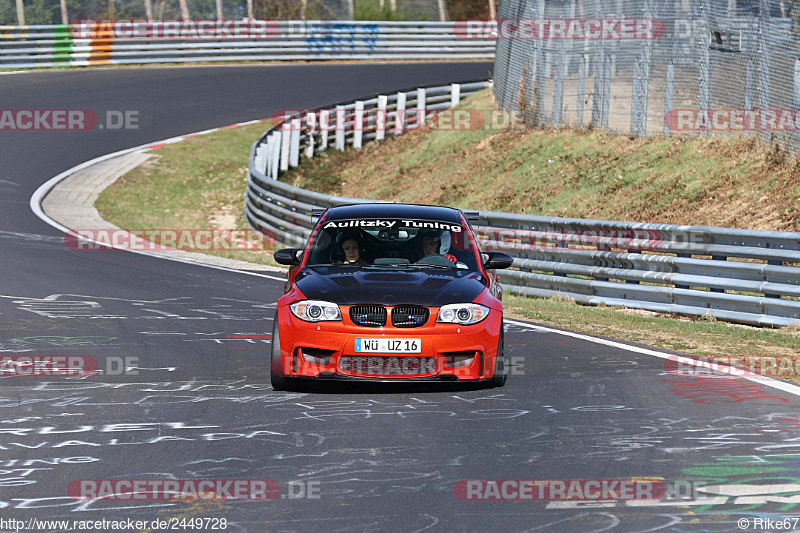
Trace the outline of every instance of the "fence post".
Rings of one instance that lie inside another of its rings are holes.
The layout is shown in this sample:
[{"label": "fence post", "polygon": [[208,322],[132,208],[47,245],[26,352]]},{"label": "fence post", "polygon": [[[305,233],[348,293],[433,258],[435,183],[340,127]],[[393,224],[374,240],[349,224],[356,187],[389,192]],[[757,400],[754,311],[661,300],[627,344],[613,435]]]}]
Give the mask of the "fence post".
[{"label": "fence post", "polygon": [[312,158],[314,154],[315,148],[316,115],[315,113],[311,112],[306,114],[306,133],[307,139],[305,153],[306,158]]},{"label": "fence post", "polygon": [[752,132],[751,115],[749,112],[753,110],[752,96],[753,88],[753,72],[754,68],[752,59],[748,59],[746,66],[745,76],[744,99],[744,108],[746,112],[746,117],[744,127],[744,131],[750,133]]},{"label": "fence post", "polygon": [[674,66],[671,62],[667,67],[665,86],[664,122],[664,134],[670,135],[671,133],[670,121],[672,117],[671,113],[673,104],[674,90]]},{"label": "fence post", "polygon": [[[800,59],[796,59],[794,66],[793,92],[792,105],[793,116],[796,118],[800,109]],[[791,131],[791,147],[794,151],[798,149],[798,125],[796,122]]]},{"label": "fence post", "polygon": [[422,88],[417,88],[417,103],[416,110],[417,116],[416,127],[420,128],[424,125],[426,117],[425,118],[426,110],[426,89]]},{"label": "fence post", "polygon": [[769,142],[770,138],[770,132],[768,129],[768,123],[765,111],[770,110],[770,48],[767,33],[769,29],[769,19],[770,17],[768,0],[761,0],[760,5],[760,12],[758,26],[758,64],[759,86],[758,94],[759,96],[759,110],[760,122],[759,126],[762,140]]},{"label": "fence post", "polygon": [[642,71],[641,58],[634,58],[634,64],[632,84],[631,103],[630,128],[630,135],[636,136],[640,136],[640,119],[642,103]]},{"label": "fence post", "polygon": [[320,151],[327,149],[328,145],[328,136],[330,124],[330,110],[321,110],[320,113]]},{"label": "fence post", "polygon": [[364,114],[364,101],[357,101],[355,105],[354,132],[353,143],[354,148],[360,150],[362,146]]},{"label": "fence post", "polygon": [[705,135],[709,135],[709,128],[710,90],[711,74],[710,51],[708,42],[703,42],[701,50],[700,75],[699,84],[699,111],[697,119],[697,123],[703,131]]},{"label": "fence post", "polygon": [[610,105],[611,76],[614,59],[611,55],[607,55],[605,59],[605,66],[603,70],[602,120],[602,126],[607,129],[609,125]]},{"label": "fence post", "polygon": [[551,118],[553,124],[560,124],[562,121],[564,82],[564,67],[566,60],[566,49],[564,40],[558,40],[558,52],[553,54],[555,59],[553,66],[554,80],[553,100]]},{"label": "fence post", "polygon": [[545,100],[546,78],[546,64],[545,55],[540,41],[532,41],[536,47],[535,52],[535,78],[536,80],[534,89],[536,97],[536,102],[535,115],[533,125],[539,125],[544,123],[545,117]]},{"label": "fence post", "polygon": [[[585,97],[585,79],[588,72],[589,62],[589,54],[583,53],[579,55],[578,70],[577,95],[576,107],[577,123],[579,126],[583,126],[584,119]],[[587,41],[584,40],[583,47],[585,53]]]},{"label": "fence post", "polygon": [[407,94],[399,91],[397,94],[396,117],[394,132],[396,136],[402,133],[404,128],[405,114],[406,100]]},{"label": "fence post", "polygon": [[592,112],[591,125],[596,128],[601,126],[602,121],[603,99],[603,74],[605,67],[605,51],[603,43],[599,41],[594,41],[595,54],[593,83],[592,102]]},{"label": "fence post", "polygon": [[290,138],[290,146],[289,165],[293,168],[297,167],[299,163],[299,149],[300,141],[301,119],[293,119],[290,124],[291,129]]},{"label": "fence post", "polygon": [[385,139],[386,115],[386,111],[388,99],[386,95],[379,95],[377,98],[377,110],[376,135],[375,140],[378,141]]},{"label": "fence post", "polygon": [[454,107],[460,103],[460,84],[455,84],[451,84],[451,92],[450,107]]},{"label": "fence post", "polygon": [[634,71],[634,77],[632,85],[631,107],[630,130],[631,135],[640,136],[646,136],[648,97],[648,79],[649,75],[648,60],[648,52],[646,46],[643,45],[642,56],[635,60]]},{"label": "fence post", "polygon": [[336,105],[336,120],[335,143],[335,148],[340,151],[343,151],[345,148],[345,108],[341,105]]}]

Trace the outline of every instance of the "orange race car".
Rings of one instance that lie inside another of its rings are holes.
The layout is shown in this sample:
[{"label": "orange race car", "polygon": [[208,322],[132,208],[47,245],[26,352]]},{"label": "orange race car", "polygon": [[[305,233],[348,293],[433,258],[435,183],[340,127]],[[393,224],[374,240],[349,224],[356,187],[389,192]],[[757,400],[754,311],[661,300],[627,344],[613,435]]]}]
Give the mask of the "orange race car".
[{"label": "orange race car", "polygon": [[296,389],[306,380],[431,381],[484,381],[493,386],[503,386],[506,380],[503,344],[502,289],[493,270],[510,267],[513,257],[499,252],[481,253],[464,213],[454,208],[390,203],[344,205],[330,208],[321,215],[305,249],[283,249],[274,253],[277,263],[291,266],[284,296],[279,297],[272,335],[271,380],[274,389]]}]

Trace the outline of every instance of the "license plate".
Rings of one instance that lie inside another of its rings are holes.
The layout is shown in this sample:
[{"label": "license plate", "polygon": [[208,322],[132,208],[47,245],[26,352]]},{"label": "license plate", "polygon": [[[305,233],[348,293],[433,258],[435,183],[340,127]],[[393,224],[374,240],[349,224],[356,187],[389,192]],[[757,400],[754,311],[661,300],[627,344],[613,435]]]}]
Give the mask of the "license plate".
[{"label": "license plate", "polygon": [[354,349],[356,353],[421,353],[421,339],[417,338],[356,338]]},{"label": "license plate", "polygon": [[425,357],[407,356],[403,357],[387,356],[342,356],[339,360],[338,368],[344,372],[371,375],[382,375],[386,376],[399,375],[422,375],[435,373],[437,369],[437,362],[435,357]]}]

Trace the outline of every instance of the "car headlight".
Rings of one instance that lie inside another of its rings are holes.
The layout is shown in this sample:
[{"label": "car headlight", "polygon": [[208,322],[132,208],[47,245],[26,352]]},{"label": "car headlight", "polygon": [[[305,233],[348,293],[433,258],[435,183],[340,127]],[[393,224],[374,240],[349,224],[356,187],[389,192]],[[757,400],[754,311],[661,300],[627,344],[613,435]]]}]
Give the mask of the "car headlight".
[{"label": "car headlight", "polygon": [[483,320],[488,316],[490,309],[481,305],[473,303],[466,303],[464,304],[450,304],[441,307],[438,313],[437,322],[461,324],[466,325],[475,324]]},{"label": "car headlight", "polygon": [[342,319],[340,310],[338,305],[330,302],[311,300],[301,300],[290,305],[290,309],[295,316],[302,320],[311,322],[328,321],[339,321]]}]

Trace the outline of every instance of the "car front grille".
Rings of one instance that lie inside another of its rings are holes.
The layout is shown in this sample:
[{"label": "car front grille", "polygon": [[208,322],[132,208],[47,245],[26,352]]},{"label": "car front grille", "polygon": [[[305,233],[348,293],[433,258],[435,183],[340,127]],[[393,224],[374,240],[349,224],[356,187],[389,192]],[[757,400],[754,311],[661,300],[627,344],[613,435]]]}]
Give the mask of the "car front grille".
[{"label": "car front grille", "polygon": [[414,356],[408,357],[364,356],[342,356],[338,363],[338,368],[341,372],[376,376],[383,375],[387,376],[398,375],[422,375],[435,373],[437,369],[437,357],[418,357]]},{"label": "car front grille", "polygon": [[385,307],[378,305],[357,305],[350,307],[349,312],[350,318],[353,323],[359,326],[374,327],[381,327],[386,324],[387,312]]},{"label": "car front grille", "polygon": [[427,323],[429,316],[429,309],[425,307],[415,306],[395,306],[392,311],[392,326],[399,328],[410,328],[423,326]]}]

